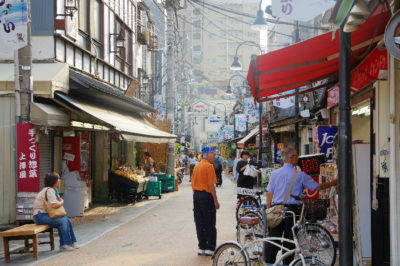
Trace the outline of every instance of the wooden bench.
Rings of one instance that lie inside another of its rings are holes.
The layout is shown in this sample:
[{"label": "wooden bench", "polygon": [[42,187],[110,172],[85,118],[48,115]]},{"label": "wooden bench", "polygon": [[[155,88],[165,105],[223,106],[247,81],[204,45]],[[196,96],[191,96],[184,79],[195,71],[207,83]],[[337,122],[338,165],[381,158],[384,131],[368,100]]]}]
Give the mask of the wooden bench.
[{"label": "wooden bench", "polygon": [[[0,236],[3,237],[5,260],[6,262],[10,262],[10,255],[14,254],[33,253],[34,260],[38,260],[38,244],[50,244],[52,250],[54,250],[54,237],[53,228],[47,225],[26,224],[26,225],[21,226],[2,232],[0,232]],[[24,249],[17,251],[9,252],[9,240],[25,240],[25,245]],[[50,242],[44,242],[38,243],[38,235],[41,233],[45,233],[50,232]],[[32,239],[32,243],[28,243],[30,239]]]}]

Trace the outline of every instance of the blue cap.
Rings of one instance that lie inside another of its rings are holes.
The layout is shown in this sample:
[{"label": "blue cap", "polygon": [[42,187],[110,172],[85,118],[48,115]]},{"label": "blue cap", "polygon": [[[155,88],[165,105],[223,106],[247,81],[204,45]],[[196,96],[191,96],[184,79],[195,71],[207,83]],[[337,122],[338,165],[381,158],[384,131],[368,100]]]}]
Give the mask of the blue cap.
[{"label": "blue cap", "polygon": [[203,147],[202,150],[202,154],[215,153],[215,149],[212,147]]}]

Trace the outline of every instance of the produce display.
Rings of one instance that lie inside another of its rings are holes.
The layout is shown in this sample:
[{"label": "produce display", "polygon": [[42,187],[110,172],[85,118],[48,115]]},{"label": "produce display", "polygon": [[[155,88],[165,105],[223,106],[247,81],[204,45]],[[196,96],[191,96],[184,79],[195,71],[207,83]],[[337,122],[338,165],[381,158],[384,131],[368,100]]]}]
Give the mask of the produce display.
[{"label": "produce display", "polygon": [[144,173],[141,172],[131,168],[132,167],[120,167],[112,172],[115,174],[131,180],[138,183],[143,183],[148,181],[148,179],[144,177]]}]

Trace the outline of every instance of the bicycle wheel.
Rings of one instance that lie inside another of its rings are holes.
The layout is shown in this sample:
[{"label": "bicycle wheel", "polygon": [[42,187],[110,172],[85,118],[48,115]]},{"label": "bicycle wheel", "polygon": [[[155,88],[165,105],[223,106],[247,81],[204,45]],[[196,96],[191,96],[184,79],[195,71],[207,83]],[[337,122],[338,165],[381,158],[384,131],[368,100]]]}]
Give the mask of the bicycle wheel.
[{"label": "bicycle wheel", "polygon": [[[305,258],[305,264],[304,266],[326,266],[324,263],[319,260],[315,258]],[[294,261],[294,262],[289,265],[294,266],[303,266],[303,263],[302,262],[300,258],[299,258]]]},{"label": "bicycle wheel", "polygon": [[260,207],[260,205],[257,199],[253,197],[247,197],[242,200],[242,201],[238,206],[236,210],[236,220],[238,223],[239,217],[243,216],[245,212],[251,210],[251,207]]},{"label": "bicycle wheel", "polygon": [[249,256],[250,260],[256,260],[262,252],[263,243],[261,242],[254,243],[254,241],[258,239],[263,238],[263,221],[262,217],[260,213],[255,211],[247,211],[244,215],[244,217],[256,217],[260,219],[260,223],[253,225],[242,225],[238,224],[236,228],[237,230],[237,241],[244,246],[247,244],[251,244],[245,248]]},{"label": "bicycle wheel", "polygon": [[336,259],[336,247],[332,235],[324,228],[321,225],[313,223],[307,223],[301,225],[297,233],[297,236],[301,250],[303,255],[308,258],[312,257],[316,258],[320,261],[326,265],[334,266]]},{"label": "bicycle wheel", "polygon": [[222,265],[233,265],[231,266],[240,265],[249,265],[249,264],[245,251],[237,244],[232,242],[228,242],[223,244],[218,247],[214,254],[213,261],[213,266]]}]

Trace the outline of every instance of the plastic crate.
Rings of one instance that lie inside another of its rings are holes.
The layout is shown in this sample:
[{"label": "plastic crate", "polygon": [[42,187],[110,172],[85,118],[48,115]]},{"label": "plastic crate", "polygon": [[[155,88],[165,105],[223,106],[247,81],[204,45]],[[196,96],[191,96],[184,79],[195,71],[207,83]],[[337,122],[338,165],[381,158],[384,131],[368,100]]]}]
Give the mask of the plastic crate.
[{"label": "plastic crate", "polygon": [[159,181],[155,182],[149,182],[147,188],[146,192],[146,196],[159,196],[161,199],[161,182]]},{"label": "plastic crate", "polygon": [[169,180],[162,182],[162,192],[171,192],[175,191],[175,180]]}]

